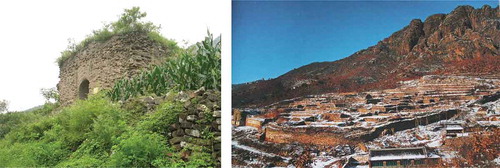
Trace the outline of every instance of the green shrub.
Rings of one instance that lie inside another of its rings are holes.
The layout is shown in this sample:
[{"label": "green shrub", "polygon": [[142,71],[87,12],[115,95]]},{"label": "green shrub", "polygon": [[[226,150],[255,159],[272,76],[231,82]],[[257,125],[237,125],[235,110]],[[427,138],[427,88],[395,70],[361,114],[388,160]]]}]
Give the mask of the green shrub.
[{"label": "green shrub", "polygon": [[59,103],[52,103],[48,102],[46,103],[40,108],[34,109],[33,111],[29,111],[35,114],[41,115],[42,116],[46,116],[51,114],[56,109],[60,106]]},{"label": "green shrub", "polygon": [[146,131],[158,133],[166,137],[167,137],[168,133],[170,133],[170,125],[171,125],[177,122],[179,117],[179,114],[183,112],[184,109],[181,103],[175,103],[167,101],[158,106],[156,110],[152,113],[147,115],[139,124],[139,128]]},{"label": "green shrub", "polygon": [[188,149],[195,152],[191,152],[191,154],[188,161],[183,164],[182,167],[215,167],[216,163],[211,153],[200,148],[193,148],[195,149]]},{"label": "green shrub", "polygon": [[129,99],[129,101],[125,102],[122,107],[124,110],[124,114],[123,114],[125,119],[129,125],[136,125],[136,123],[142,119],[144,115],[147,111],[148,110],[147,107],[143,101],[140,100],[142,99],[137,98],[139,99]]},{"label": "green shrub", "polygon": [[[59,107],[59,104],[55,103],[47,103],[43,105],[43,106],[32,109],[32,110],[20,112],[12,112],[8,113],[0,114],[0,138],[4,138],[7,134],[13,130],[17,129],[21,130],[25,128],[22,127],[30,127],[34,129],[38,126],[31,124],[41,120],[43,120],[57,108]],[[29,125],[27,126],[21,126],[25,124]]]},{"label": "green shrub", "polygon": [[26,143],[15,143],[11,144],[6,141],[0,141],[0,167],[21,167],[19,166],[28,167],[32,166],[30,167],[36,166],[36,161],[31,153],[33,148],[31,146],[34,144]]},{"label": "green shrub", "polygon": [[84,157],[76,158],[72,158],[63,162],[62,162],[55,167],[101,167],[104,163],[104,161],[100,159],[92,157],[93,156],[82,156]]},{"label": "green shrub", "polygon": [[36,122],[32,123],[28,123],[25,125],[21,127],[19,127],[9,133],[5,136],[5,139],[12,143],[17,142],[27,142],[39,140],[44,136],[46,131],[50,130],[53,126],[55,122],[54,123],[54,118],[50,117],[45,117],[47,118],[43,118]]},{"label": "green shrub", "polygon": [[154,160],[161,160],[166,157],[167,148],[165,138],[155,133],[142,132],[138,132],[134,131],[121,137],[122,139],[119,144],[113,147],[113,153],[110,157],[108,164],[113,167],[153,167]]},{"label": "green shrub", "polygon": [[75,150],[81,142],[85,139],[85,136],[81,136],[92,130],[91,126],[100,114],[112,112],[119,109],[113,106],[111,103],[100,96],[94,96],[84,101],[78,101],[73,105],[62,110],[60,114],[57,119],[62,128],[61,132],[59,137],[70,146]]},{"label": "green shrub", "polygon": [[[201,147],[187,146],[182,151],[178,152],[172,152],[172,149],[168,148],[167,153],[168,157],[158,159],[152,162],[155,167],[211,167],[215,167],[216,163],[211,154]],[[182,158],[181,154],[185,152],[190,153],[190,155],[187,159],[187,160]]]},{"label": "green shrub", "polygon": [[18,143],[18,142],[11,144],[4,141],[0,141],[0,167],[31,167],[36,166],[40,167],[45,166],[53,166],[62,160],[66,158],[70,151],[66,148],[60,143],[28,142]]},{"label": "green shrub", "polygon": [[168,39],[164,37],[157,31],[151,31],[148,33],[148,37],[152,40],[156,42],[162,46],[164,46],[169,49],[173,50],[174,52],[175,53],[179,51],[180,51],[180,49],[177,45],[177,44],[178,43],[171,39]]},{"label": "green shrub", "polygon": [[126,123],[121,115],[123,111],[113,110],[114,111],[109,111],[100,115],[98,115],[91,127],[93,129],[85,135],[86,139],[78,148],[72,155],[72,157],[81,157],[87,155],[92,156],[98,158],[103,158],[108,157],[112,146],[118,143],[118,139],[122,134],[128,130],[127,124]]},{"label": "green shrub", "polygon": [[29,120],[31,119],[33,114],[20,112],[16,112],[14,113],[10,113],[0,114],[0,138],[2,138],[12,130],[19,127],[24,121]]},{"label": "green shrub", "polygon": [[54,166],[60,162],[60,161],[65,159],[70,153],[71,151],[64,146],[61,142],[46,143],[42,142],[36,142],[32,144],[30,152],[30,153],[35,161],[37,166]]}]

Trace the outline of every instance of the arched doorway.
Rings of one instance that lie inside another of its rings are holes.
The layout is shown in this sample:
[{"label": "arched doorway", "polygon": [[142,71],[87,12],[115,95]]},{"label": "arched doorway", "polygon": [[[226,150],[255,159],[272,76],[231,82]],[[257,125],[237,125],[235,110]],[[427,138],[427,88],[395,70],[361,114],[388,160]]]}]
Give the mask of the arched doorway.
[{"label": "arched doorway", "polygon": [[79,87],[79,98],[82,99],[86,99],[88,97],[89,89],[90,91],[89,86],[89,81],[86,79],[82,81]]}]

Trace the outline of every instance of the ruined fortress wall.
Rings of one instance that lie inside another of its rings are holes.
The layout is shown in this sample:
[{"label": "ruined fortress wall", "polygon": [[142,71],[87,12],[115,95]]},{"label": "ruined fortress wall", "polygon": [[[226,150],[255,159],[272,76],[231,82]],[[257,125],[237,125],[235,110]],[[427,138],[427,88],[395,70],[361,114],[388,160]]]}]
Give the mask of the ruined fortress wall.
[{"label": "ruined fortress wall", "polygon": [[265,130],[265,140],[270,142],[281,143],[291,143],[296,142],[305,144],[326,145],[330,145],[334,146],[343,144],[347,144],[356,143],[356,141],[345,138],[343,133],[333,132],[311,132],[306,129],[296,128],[286,129],[288,130],[267,127]]},{"label": "ruined fortress wall", "polygon": [[80,97],[80,86],[87,92],[91,93],[95,91],[112,87],[116,81],[124,77],[131,77],[152,64],[160,63],[167,55],[171,55],[172,51],[160,45],[156,42],[149,39],[146,33],[134,32],[120,35],[115,35],[105,42],[92,42],[82,51],[66,60],[60,68],[59,82],[57,86],[60,93],[60,102],[64,105],[70,104]]},{"label": "ruined fortress wall", "polygon": [[453,117],[458,114],[458,110],[452,109],[453,110],[448,110],[429,115],[411,119],[404,120],[396,122],[392,122],[386,125],[381,126],[377,127],[372,131],[369,133],[362,135],[361,138],[365,141],[370,141],[380,136],[383,132],[387,131],[394,132],[401,131],[414,128],[420,125],[426,125],[437,122],[443,120],[449,119]]}]

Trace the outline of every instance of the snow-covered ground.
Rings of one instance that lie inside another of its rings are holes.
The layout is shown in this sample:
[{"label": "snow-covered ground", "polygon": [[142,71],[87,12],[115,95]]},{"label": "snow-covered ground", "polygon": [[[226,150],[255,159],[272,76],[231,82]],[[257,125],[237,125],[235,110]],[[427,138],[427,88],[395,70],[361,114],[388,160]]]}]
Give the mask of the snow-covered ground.
[{"label": "snow-covered ground", "polygon": [[255,131],[256,133],[257,129],[257,128],[249,126],[241,126],[233,128],[234,131],[240,131],[251,132]]},{"label": "snow-covered ground", "polygon": [[436,127],[439,127],[439,123],[434,123],[426,126],[420,126],[415,128],[397,132],[391,135],[387,135],[377,138],[372,142],[368,143],[368,147],[372,149],[376,149],[390,147],[397,147],[393,145],[397,145],[400,147],[412,146],[421,145],[426,145],[433,148],[441,146],[442,137],[444,132]]},{"label": "snow-covered ground", "polygon": [[340,158],[337,158],[329,156],[320,156],[316,157],[312,165],[310,165],[314,168],[322,168],[327,166],[330,165],[336,161],[340,160],[338,159]]},{"label": "snow-covered ground", "polygon": [[279,155],[274,154],[261,151],[252,147],[247,146],[239,144],[237,141],[233,141],[232,144],[233,147],[241,149],[252,152],[253,153],[270,157],[279,157],[286,161],[287,163],[291,158],[279,156]]},{"label": "snow-covered ground", "polygon": [[497,158],[492,161],[496,162],[494,163],[500,166],[500,156],[497,157]]}]

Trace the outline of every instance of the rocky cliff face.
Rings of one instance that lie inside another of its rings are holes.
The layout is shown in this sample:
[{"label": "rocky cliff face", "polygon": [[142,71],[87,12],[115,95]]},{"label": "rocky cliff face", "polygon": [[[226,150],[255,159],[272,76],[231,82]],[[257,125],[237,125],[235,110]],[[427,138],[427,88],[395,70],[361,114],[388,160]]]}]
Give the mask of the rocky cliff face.
[{"label": "rocky cliff face", "polygon": [[313,63],[291,71],[277,78],[265,81],[259,81],[241,85],[233,86],[233,106],[237,107],[253,105],[264,105],[283,99],[312,94],[331,92],[360,91],[374,89],[379,89],[395,87],[400,80],[412,79],[429,74],[451,74],[462,73],[485,74],[500,73],[500,12],[498,7],[494,8],[486,5],[476,10],[470,6],[460,6],[448,14],[439,14],[431,15],[424,21],[417,19],[411,21],[408,26],[394,33],[389,37],[381,41],[376,45],[357,52],[350,56],[340,60],[332,62]]},{"label": "rocky cliff face", "polygon": [[147,33],[134,32],[115,36],[105,42],[94,42],[89,44],[83,51],[68,59],[64,63],[60,68],[59,82],[57,86],[60,93],[60,100],[63,105],[70,104],[81,96],[81,94],[90,93],[95,89],[103,89],[112,87],[116,81],[124,77],[130,77],[153,64],[160,63],[166,56],[171,55],[172,51],[168,49],[148,38]]}]

